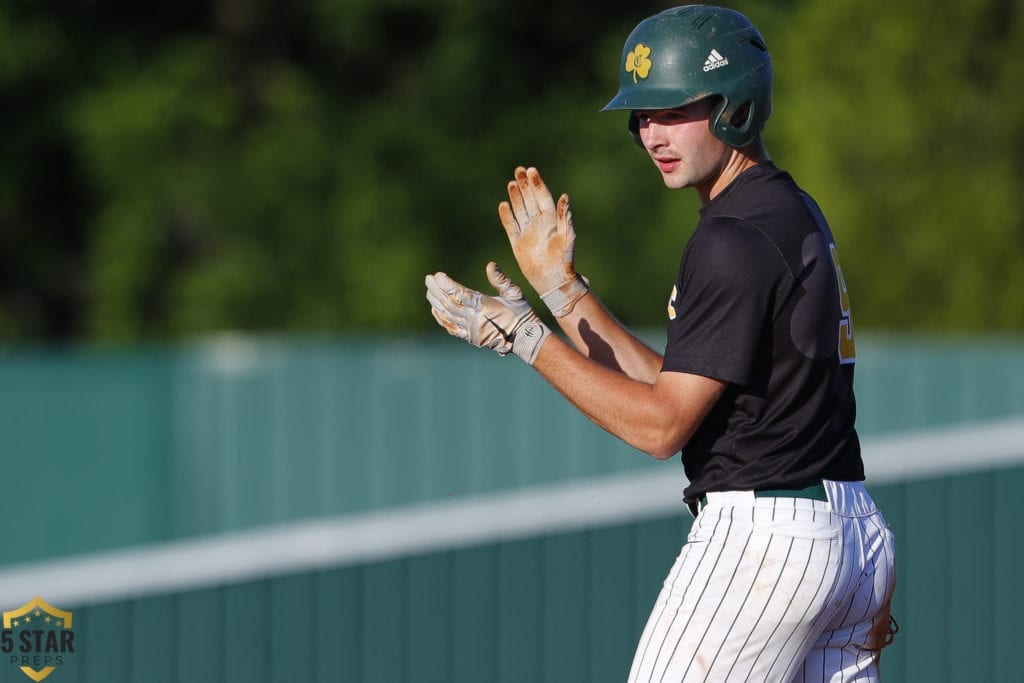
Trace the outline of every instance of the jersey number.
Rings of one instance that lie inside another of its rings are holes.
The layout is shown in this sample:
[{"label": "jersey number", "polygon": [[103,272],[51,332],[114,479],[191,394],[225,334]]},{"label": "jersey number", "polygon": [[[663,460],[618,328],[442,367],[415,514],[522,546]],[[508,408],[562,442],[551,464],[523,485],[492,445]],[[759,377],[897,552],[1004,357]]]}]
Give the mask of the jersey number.
[{"label": "jersey number", "polygon": [[854,363],[856,359],[856,353],[849,295],[845,279],[840,266],[837,249],[834,243],[829,243],[829,248],[837,279],[840,296],[840,304],[842,317],[839,324],[839,338],[838,351],[840,364]]}]

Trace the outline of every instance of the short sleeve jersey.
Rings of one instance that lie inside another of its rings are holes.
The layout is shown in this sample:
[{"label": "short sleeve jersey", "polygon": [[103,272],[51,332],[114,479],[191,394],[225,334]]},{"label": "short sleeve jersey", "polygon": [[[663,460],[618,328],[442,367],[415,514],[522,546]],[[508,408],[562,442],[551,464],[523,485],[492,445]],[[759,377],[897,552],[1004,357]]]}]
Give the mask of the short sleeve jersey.
[{"label": "short sleeve jersey", "polygon": [[687,500],[696,500],[709,491],[799,488],[821,479],[856,481],[865,479],[855,424],[856,407],[853,386],[855,356],[849,302],[832,234],[816,203],[796,185],[791,176],[769,162],[747,169],[701,210],[701,218],[685,249],[669,303],[669,318],[663,370],[703,375],[728,382],[727,389],[683,450],[683,464],[690,483],[684,494]]}]

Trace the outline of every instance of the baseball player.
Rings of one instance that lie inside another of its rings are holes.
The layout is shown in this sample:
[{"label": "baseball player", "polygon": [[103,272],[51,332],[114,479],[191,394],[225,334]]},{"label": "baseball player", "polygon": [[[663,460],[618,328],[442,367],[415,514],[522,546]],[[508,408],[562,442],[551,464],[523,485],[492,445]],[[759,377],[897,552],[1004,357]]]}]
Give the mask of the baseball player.
[{"label": "baseball player", "polygon": [[694,188],[702,203],[699,221],[683,252],[678,275],[668,283],[667,344],[662,355],[644,345],[605,309],[574,267],[575,233],[567,194],[555,201],[536,169],[517,168],[498,212],[522,272],[552,313],[565,338],[552,332],[493,261],[486,268],[496,296],[468,289],[441,272],[426,276],[427,294],[435,319],[451,334],[504,355],[517,354],[596,424],[658,460],[680,453],[689,483],[682,496],[696,519],[638,641],[629,681],[878,681],[880,652],[895,633],[889,612],[895,581],[893,534],[862,483],[864,472],[855,425],[853,378],[856,357],[849,296],[832,233],[816,203],[770,159],[760,135],[771,111],[772,62],[764,39],[747,18],[735,11],[709,6],[683,6],[640,21],[626,41],[619,64],[620,90],[604,109],[628,112],[628,131],[649,156],[667,188]]}]

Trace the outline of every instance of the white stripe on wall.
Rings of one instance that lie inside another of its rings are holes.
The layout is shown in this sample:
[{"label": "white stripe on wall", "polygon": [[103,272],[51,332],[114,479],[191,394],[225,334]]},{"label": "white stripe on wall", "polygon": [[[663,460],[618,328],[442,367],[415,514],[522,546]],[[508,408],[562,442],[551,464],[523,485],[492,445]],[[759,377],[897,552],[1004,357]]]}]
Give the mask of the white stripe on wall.
[{"label": "white stripe on wall", "polygon": [[[677,461],[661,469],[437,502],[335,518],[299,522],[216,536],[202,537],[81,556],[11,566],[0,570],[0,608],[11,609],[38,595],[63,609],[296,573],[370,563],[407,556],[647,520],[682,513],[681,495],[685,484]],[[867,440],[863,448],[869,486],[1024,464],[1024,418]]]}]

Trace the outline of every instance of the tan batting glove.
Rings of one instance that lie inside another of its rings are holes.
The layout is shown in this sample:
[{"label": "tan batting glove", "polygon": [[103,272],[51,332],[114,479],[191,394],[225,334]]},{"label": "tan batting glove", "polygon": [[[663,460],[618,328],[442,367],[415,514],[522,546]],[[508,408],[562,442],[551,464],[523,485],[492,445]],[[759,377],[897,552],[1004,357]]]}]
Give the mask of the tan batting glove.
[{"label": "tan batting glove", "polygon": [[426,276],[427,298],[432,307],[431,312],[438,323],[452,335],[479,347],[491,349],[504,356],[512,352],[532,366],[541,346],[551,331],[540,319],[523,296],[521,289],[510,280],[493,261],[487,265],[487,278],[498,293],[497,297],[486,295],[459,284],[442,272]]},{"label": "tan batting glove", "polygon": [[498,212],[521,270],[555,316],[561,317],[569,313],[579,299],[586,295],[589,290],[587,281],[576,273],[574,266],[575,235],[568,194],[560,195],[557,205],[536,168],[516,167],[515,180],[508,183],[509,202],[500,202]]}]

